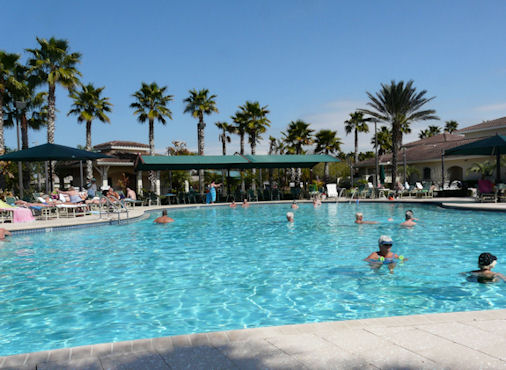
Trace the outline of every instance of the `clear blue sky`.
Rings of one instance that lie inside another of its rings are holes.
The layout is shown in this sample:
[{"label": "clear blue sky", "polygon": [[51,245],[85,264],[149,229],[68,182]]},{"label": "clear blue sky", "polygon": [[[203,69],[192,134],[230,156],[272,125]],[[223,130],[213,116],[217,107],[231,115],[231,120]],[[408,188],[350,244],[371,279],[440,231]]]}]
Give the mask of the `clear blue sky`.
[{"label": "clear blue sky", "polygon": [[[300,119],[310,122],[314,129],[337,129],[345,151],[353,150],[353,137],[345,135],[343,123],[347,115],[367,103],[366,91],[376,92],[383,81],[414,79],[416,88],[428,90],[428,96],[436,96],[430,107],[436,109],[442,121],[457,120],[462,127],[506,115],[506,4],[505,0],[471,1],[212,1],[38,1],[2,2],[1,49],[27,56],[23,49],[37,47],[35,36],[43,38],[55,37],[68,39],[72,50],[84,54],[80,66],[83,82],[106,87],[104,91],[114,105],[110,124],[93,122],[92,144],[113,140],[148,142],[148,126],[137,122],[130,109],[131,95],[143,81],[166,85],[175,98],[170,105],[174,118],[165,125],[155,125],[155,148],[160,153],[174,140],[184,140],[193,151],[197,148],[196,120],[183,112],[183,100],[191,89],[207,88],[217,96],[219,113],[206,117],[206,154],[221,154],[221,148],[214,122],[228,119],[245,100],[256,100],[269,107],[272,124],[265,136],[279,137],[290,121]],[[85,127],[67,115],[71,102],[64,90],[58,89],[57,98],[56,143],[76,146],[85,143]],[[30,132],[31,145],[47,142],[44,128],[40,133]],[[371,150],[369,135],[360,135],[360,150]],[[6,131],[7,146],[14,147],[16,140],[15,129]],[[412,139],[429,122],[413,125]],[[238,138],[234,137],[228,152],[238,151]],[[258,151],[266,152],[266,139]]]}]

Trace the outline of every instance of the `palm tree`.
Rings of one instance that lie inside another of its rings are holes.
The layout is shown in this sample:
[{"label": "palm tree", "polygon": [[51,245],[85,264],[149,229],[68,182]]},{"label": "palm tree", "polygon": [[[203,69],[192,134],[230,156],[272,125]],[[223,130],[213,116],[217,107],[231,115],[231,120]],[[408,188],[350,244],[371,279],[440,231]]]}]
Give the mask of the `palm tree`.
[{"label": "palm tree", "polygon": [[354,154],[355,163],[358,162],[358,132],[362,132],[367,133],[369,132],[369,128],[366,122],[370,121],[370,118],[364,118],[364,113],[359,111],[350,114],[350,119],[345,121],[345,126],[346,134],[351,134],[349,133],[354,132],[355,155]]},{"label": "palm tree", "polygon": [[14,74],[15,69],[19,65],[18,62],[20,56],[17,54],[8,53],[0,49],[0,155],[4,154],[5,150],[4,127],[4,97],[8,88],[13,87],[19,87]]},{"label": "palm tree", "polygon": [[[172,112],[167,106],[169,102],[173,100],[173,95],[165,95],[165,92],[168,86],[159,87],[155,81],[149,84],[143,82],[140,89],[131,95],[137,100],[129,106],[134,109],[135,109],[134,114],[138,116],[138,121],[142,123],[149,121],[149,135],[150,155],[154,155],[154,121],[156,120],[165,125],[166,123],[166,117],[172,120]],[[150,175],[151,185],[151,192],[155,191],[155,172],[151,171]]]},{"label": "palm tree", "polygon": [[76,52],[69,54],[69,45],[67,40],[59,39],[53,37],[48,40],[37,38],[40,47],[37,49],[25,49],[33,56],[27,61],[30,67],[29,72],[36,76],[41,84],[48,83],[48,108],[47,137],[48,143],[54,143],[55,127],[55,113],[56,109],[55,100],[55,90],[57,83],[70,91],[78,84],[81,73],[76,69],[76,65],[80,62],[81,54]]},{"label": "palm tree", "polygon": [[419,139],[422,139],[431,137],[437,135],[441,133],[441,128],[437,126],[430,125],[427,129],[423,130],[420,131],[419,135]]},{"label": "palm tree", "polygon": [[404,125],[415,121],[424,120],[435,120],[440,118],[435,115],[435,110],[431,109],[421,110],[422,106],[434,99],[434,97],[426,98],[425,95],[427,91],[423,90],[418,93],[413,86],[413,81],[411,80],[405,84],[402,80],[398,83],[391,81],[390,85],[381,84],[381,89],[374,97],[371,93],[367,92],[370,101],[367,104],[374,110],[364,109],[360,109],[360,111],[378,119],[381,121],[390,123],[392,130],[392,181],[394,184],[397,179],[397,171],[398,153],[399,145],[402,141],[402,134],[401,129]]},{"label": "palm tree", "polygon": [[[105,87],[96,88],[91,84],[81,86],[81,91],[75,91],[71,92],[70,96],[74,101],[70,110],[67,115],[76,115],[79,123],[86,122],[86,144],[85,149],[91,151],[92,147],[91,140],[91,127],[93,119],[98,119],[99,121],[109,123],[110,120],[106,113],[111,111],[112,104],[109,102],[109,98],[100,96]],[[88,179],[92,178],[92,160],[87,160],[87,177]]]},{"label": "palm tree", "polygon": [[156,120],[164,125],[167,123],[165,118],[172,119],[172,112],[167,106],[169,102],[173,100],[173,95],[165,95],[165,92],[168,86],[159,87],[155,81],[150,84],[142,82],[141,88],[131,96],[137,100],[129,105],[131,108],[135,109],[134,114],[138,116],[138,120],[140,123],[149,122],[149,137],[150,155],[154,155],[154,121]]},{"label": "palm tree", "polygon": [[450,120],[445,122],[445,126],[444,131],[449,132],[447,133],[452,133],[457,130],[458,126],[458,122],[454,120]]},{"label": "palm tree", "polygon": [[471,167],[466,171],[469,173],[477,173],[481,174],[481,178],[483,179],[488,176],[492,176],[496,167],[496,164],[487,160],[486,161],[473,163]]},{"label": "palm tree", "polygon": [[[231,134],[235,132],[235,126],[231,125],[226,122],[216,122],[215,125],[222,131],[219,136],[219,139],[222,143],[222,153],[225,157],[226,153],[226,142],[230,143],[231,141],[231,137],[227,134]],[[222,172],[222,182],[224,185],[225,181],[225,169],[223,169]],[[226,189],[226,187],[223,187],[224,192]]]},{"label": "palm tree", "polygon": [[[285,143],[288,144],[285,149],[287,153],[294,154],[302,154],[304,151],[302,146],[312,144],[312,134],[315,130],[309,129],[310,124],[302,120],[298,120],[296,121],[291,121],[287,130],[287,134],[283,133]],[[297,182],[300,182],[301,174],[301,170],[299,167],[297,170]],[[292,169],[292,179],[294,174]]]},{"label": "palm tree", "polygon": [[[340,151],[341,139],[337,135],[337,131],[328,130],[322,129],[315,134],[315,141],[316,145],[315,152],[316,153],[334,154]],[[324,176],[326,180],[329,178],[329,171],[328,162],[324,162]]]},{"label": "palm tree", "polygon": [[[237,111],[231,118],[235,124],[234,128],[235,132],[240,138],[240,154],[244,156],[244,139],[246,132],[247,122],[246,115],[241,111]],[[244,194],[245,190],[245,184],[243,176],[243,171],[241,171],[241,190]]]},{"label": "palm tree", "polygon": [[[239,107],[245,115],[246,127],[246,131],[248,135],[252,155],[256,155],[256,146],[261,138],[261,134],[265,132],[270,125],[270,121],[266,115],[270,113],[266,106],[261,107],[258,101],[254,102],[247,101],[244,105]],[[256,169],[252,168],[252,175],[253,179],[252,184],[252,190],[256,192],[256,185],[255,181],[256,175]]]},{"label": "palm tree", "polygon": [[[378,151],[378,155],[382,155],[392,150],[392,135],[391,130],[389,130],[387,126],[382,126],[378,132],[377,131]],[[376,147],[376,138],[373,136],[371,140],[371,144],[375,147]]]},{"label": "palm tree", "polygon": [[[204,127],[205,129],[204,115],[209,115],[214,112],[218,112],[216,105],[216,95],[209,95],[209,89],[202,89],[198,91],[194,89],[189,90],[190,96],[182,101],[187,104],[183,113],[190,113],[193,117],[198,119],[198,123],[197,127],[198,131],[198,155],[204,155]],[[201,195],[204,191],[204,172],[201,168],[199,171],[199,184]]]}]

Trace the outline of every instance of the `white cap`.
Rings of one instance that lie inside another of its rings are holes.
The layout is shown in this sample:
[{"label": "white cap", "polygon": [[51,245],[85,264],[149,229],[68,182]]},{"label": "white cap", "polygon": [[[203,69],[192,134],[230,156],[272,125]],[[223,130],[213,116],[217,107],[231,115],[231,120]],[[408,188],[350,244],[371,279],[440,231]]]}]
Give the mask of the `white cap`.
[{"label": "white cap", "polygon": [[382,235],[378,240],[378,244],[380,245],[385,244],[392,244],[393,242],[390,236]]}]

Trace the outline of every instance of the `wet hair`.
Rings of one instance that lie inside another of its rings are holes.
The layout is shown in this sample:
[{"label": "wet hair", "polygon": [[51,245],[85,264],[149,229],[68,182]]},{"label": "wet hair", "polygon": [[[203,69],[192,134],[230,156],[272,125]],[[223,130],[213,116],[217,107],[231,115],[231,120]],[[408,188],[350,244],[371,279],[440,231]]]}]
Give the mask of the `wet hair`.
[{"label": "wet hair", "polygon": [[406,220],[413,219],[414,216],[413,211],[409,210],[407,212],[406,210],[405,216]]},{"label": "wet hair", "polygon": [[162,212],[162,216],[167,216],[167,210],[164,209]]}]

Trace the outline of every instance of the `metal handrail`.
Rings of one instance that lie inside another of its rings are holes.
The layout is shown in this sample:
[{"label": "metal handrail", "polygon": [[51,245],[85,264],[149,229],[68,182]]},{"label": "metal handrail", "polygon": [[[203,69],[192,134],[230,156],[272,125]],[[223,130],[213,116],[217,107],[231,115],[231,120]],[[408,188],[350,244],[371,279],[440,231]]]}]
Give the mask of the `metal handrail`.
[{"label": "metal handrail", "polygon": [[[117,202],[111,202],[111,201],[108,197],[104,196],[99,196],[99,199],[105,199],[107,204],[108,204],[107,210],[107,214],[110,214],[109,209],[112,208],[115,210],[118,215],[118,225],[120,222],[120,217],[121,209],[124,209],[126,212],[127,219],[129,219],[129,216],[128,209],[124,203],[119,199],[115,197],[113,198],[117,199]],[[103,202],[100,202],[100,208],[101,208],[100,212],[100,216],[101,218]],[[117,207],[119,203],[120,207]]]}]

